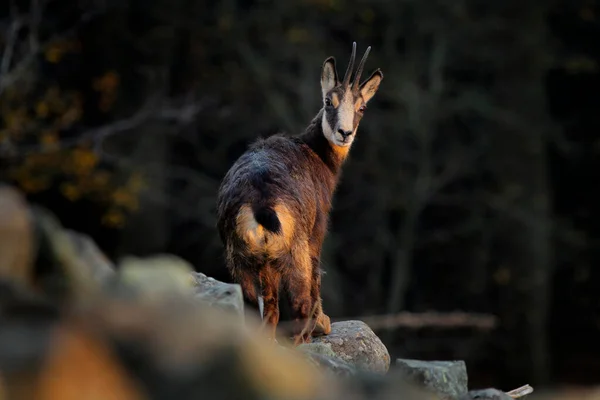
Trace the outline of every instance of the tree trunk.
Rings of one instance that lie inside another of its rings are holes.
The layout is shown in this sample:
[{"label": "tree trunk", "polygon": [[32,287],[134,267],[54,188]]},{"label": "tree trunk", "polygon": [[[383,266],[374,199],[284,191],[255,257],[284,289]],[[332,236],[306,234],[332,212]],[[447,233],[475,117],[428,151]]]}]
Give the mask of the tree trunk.
[{"label": "tree trunk", "polygon": [[515,378],[537,384],[548,384],[551,371],[548,344],[548,311],[550,295],[550,279],[552,267],[551,244],[551,208],[550,204],[546,142],[549,118],[545,106],[544,79],[548,66],[546,60],[548,49],[543,11],[548,9],[547,5],[531,3],[528,9],[523,9],[525,3],[520,3],[518,21],[510,21],[511,37],[506,49],[507,59],[499,64],[498,85],[494,90],[503,108],[514,111],[520,121],[536,121],[532,124],[514,125],[495,133],[496,147],[493,168],[502,192],[501,199],[496,205],[500,207],[500,241],[502,245],[501,261],[510,278],[508,287],[504,290],[505,303],[501,305],[501,317],[512,343],[506,354],[507,370]]}]

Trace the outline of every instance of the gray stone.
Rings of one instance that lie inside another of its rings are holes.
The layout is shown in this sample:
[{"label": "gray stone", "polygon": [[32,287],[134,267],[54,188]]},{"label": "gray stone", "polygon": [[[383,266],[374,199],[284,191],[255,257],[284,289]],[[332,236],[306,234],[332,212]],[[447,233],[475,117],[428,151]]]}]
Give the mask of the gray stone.
[{"label": "gray stone", "polygon": [[297,345],[297,349],[305,353],[314,354],[319,354],[331,357],[336,357],[336,355],[332,348],[330,343],[308,343],[304,344]]},{"label": "gray stone", "polygon": [[335,375],[343,377],[356,376],[358,373],[357,369],[345,362],[336,357],[328,356],[323,354],[307,351],[306,355],[309,361],[321,368],[323,368],[327,370]]},{"label": "gray stone", "polygon": [[399,370],[403,376],[414,383],[423,387],[437,394],[443,399],[450,399],[454,400],[459,399],[468,392],[468,379],[466,367],[464,361],[428,361],[405,359],[397,359],[395,369]]},{"label": "gray stone", "polygon": [[244,319],[244,304],[242,291],[240,284],[231,284],[219,281],[205,275],[199,272],[192,272],[195,297],[212,305],[219,308],[230,311]]},{"label": "gray stone", "polygon": [[[392,388],[389,381],[386,376],[380,373],[367,371],[355,367],[337,357],[329,343],[309,343],[297,346],[296,350],[304,353],[309,361],[328,375],[333,375],[333,378],[341,379],[349,393],[361,400],[369,398],[389,399],[397,397],[399,393],[406,394],[405,385],[396,385]],[[383,393],[391,392],[393,389],[394,397],[382,396]],[[341,398],[348,399],[348,397],[342,396]]]},{"label": "gray stone", "polygon": [[20,284],[27,285],[31,283],[32,277],[32,266],[34,258],[35,244],[34,233],[31,214],[27,203],[24,196],[17,190],[9,186],[4,185],[0,185],[0,278],[7,279]]},{"label": "gray stone", "polygon": [[387,349],[383,343],[365,322],[355,320],[335,322],[331,326],[332,330],[329,335],[314,337],[311,342],[316,343],[328,344],[331,348],[336,357],[357,368],[368,371],[385,374],[388,371],[390,363],[390,357]]},{"label": "gray stone", "polygon": [[499,390],[491,388],[487,388],[489,389],[475,390],[471,391],[464,395],[460,400],[512,400],[512,397],[505,393]]},{"label": "gray stone", "polygon": [[128,256],[123,258],[119,264],[118,271],[118,279],[120,284],[130,288],[140,295],[146,295],[159,300],[162,296],[180,295],[188,296],[193,294],[193,279],[191,275],[193,271],[191,265],[182,259],[176,256],[168,254],[160,254],[149,257],[142,257]]},{"label": "gray stone", "polygon": [[336,375],[343,376],[353,376],[357,374],[357,369],[351,365],[338,358],[329,343],[308,343],[299,345],[295,348],[305,354],[312,363],[328,370]]},{"label": "gray stone", "polygon": [[106,256],[98,247],[94,241],[87,235],[70,230],[64,230],[70,240],[75,252],[82,262],[88,267],[93,278],[98,281],[104,283],[106,282],[115,275],[115,268],[111,261]]},{"label": "gray stone", "polygon": [[103,284],[102,280],[107,278],[111,275],[112,265],[92,243],[90,239],[77,233],[66,230],[54,214],[43,207],[31,206],[31,210],[38,235],[37,262],[45,267],[45,273],[36,276],[36,282],[43,291],[52,298],[65,300],[69,298],[73,301],[84,300],[92,294],[100,291]]},{"label": "gray stone", "polygon": [[238,284],[228,284],[194,271],[191,265],[181,258],[170,254],[160,254],[154,256],[141,258],[130,256],[126,257],[119,263],[117,285],[133,291],[139,295],[144,295],[152,301],[157,301],[166,296],[183,296],[194,301],[203,303],[226,312],[230,312],[244,322],[244,306],[241,288]]}]

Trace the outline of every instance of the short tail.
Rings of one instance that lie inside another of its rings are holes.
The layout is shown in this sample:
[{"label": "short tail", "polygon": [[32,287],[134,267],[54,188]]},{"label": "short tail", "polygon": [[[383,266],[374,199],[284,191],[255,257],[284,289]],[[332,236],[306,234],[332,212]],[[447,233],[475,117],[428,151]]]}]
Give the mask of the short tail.
[{"label": "short tail", "polygon": [[278,234],[282,233],[282,228],[281,223],[278,217],[276,212],[271,207],[265,206],[261,206],[259,207],[253,207],[252,212],[253,210],[254,217],[257,223],[261,225],[267,230],[273,233]]}]

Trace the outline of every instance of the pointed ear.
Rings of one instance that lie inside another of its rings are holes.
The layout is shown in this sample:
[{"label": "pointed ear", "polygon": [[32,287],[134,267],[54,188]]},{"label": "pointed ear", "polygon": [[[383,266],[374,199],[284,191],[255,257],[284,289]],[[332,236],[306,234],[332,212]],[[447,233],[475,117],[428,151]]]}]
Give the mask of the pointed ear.
[{"label": "pointed ear", "polygon": [[321,77],[321,87],[323,96],[334,87],[335,87],[338,81],[337,70],[336,71],[335,59],[334,57],[330,57],[326,59],[323,65]]},{"label": "pointed ear", "polygon": [[378,69],[371,74],[371,75],[366,81],[361,84],[359,89],[362,97],[366,104],[374,95],[375,95],[383,78],[383,73]]}]

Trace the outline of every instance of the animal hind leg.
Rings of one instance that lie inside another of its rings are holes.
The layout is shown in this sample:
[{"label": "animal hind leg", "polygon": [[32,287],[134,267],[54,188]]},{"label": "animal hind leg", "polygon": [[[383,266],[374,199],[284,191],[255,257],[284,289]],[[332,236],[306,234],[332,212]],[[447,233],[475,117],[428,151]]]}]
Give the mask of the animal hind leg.
[{"label": "animal hind leg", "polygon": [[281,280],[281,275],[279,271],[274,268],[268,263],[260,272],[261,293],[264,303],[263,320],[265,324],[268,338],[274,341],[276,337],[276,331],[280,316],[279,307],[279,288]]},{"label": "animal hind leg", "polygon": [[291,308],[293,323],[293,338],[295,344],[308,343],[315,326],[313,303],[311,294],[312,278],[312,273],[311,262],[307,246],[301,246],[292,250],[290,258],[290,265],[285,269],[284,282]]},{"label": "animal hind leg", "polygon": [[244,302],[249,306],[244,309],[259,310],[258,297],[258,291],[259,277],[258,273],[253,266],[249,264],[246,260],[240,257],[233,257],[227,261],[227,266],[232,276],[234,282],[241,286]]}]

